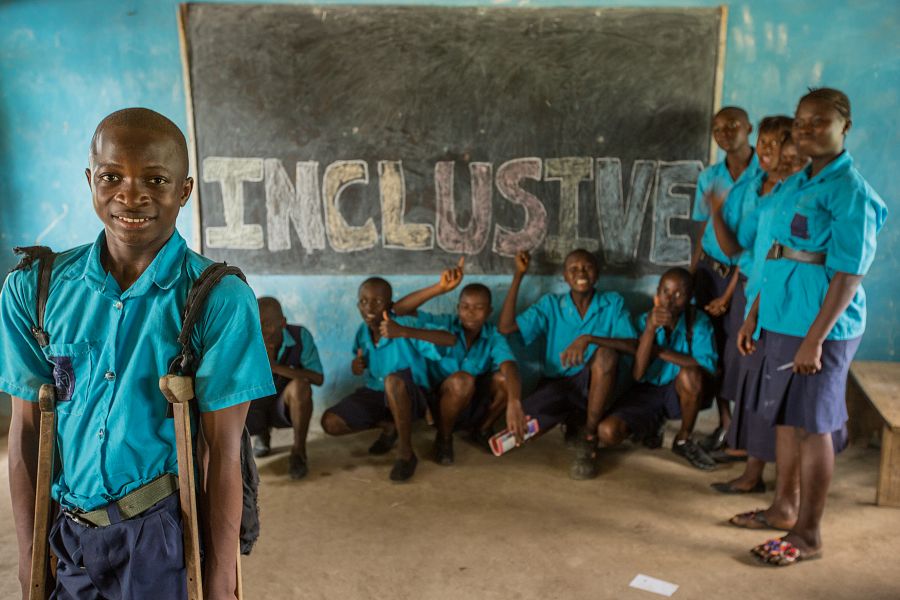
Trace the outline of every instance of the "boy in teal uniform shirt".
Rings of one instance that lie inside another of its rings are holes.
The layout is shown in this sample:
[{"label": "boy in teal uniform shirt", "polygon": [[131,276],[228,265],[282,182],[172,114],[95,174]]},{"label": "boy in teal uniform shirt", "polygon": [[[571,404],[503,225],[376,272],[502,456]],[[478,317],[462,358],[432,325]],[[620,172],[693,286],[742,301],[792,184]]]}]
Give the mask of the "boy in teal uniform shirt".
[{"label": "boy in teal uniform shirt", "polygon": [[[0,364],[0,387],[13,395],[10,435],[10,482],[19,548],[19,579],[25,591],[30,570],[39,412],[36,399],[40,384],[55,382],[57,394],[57,441],[61,462],[51,493],[62,508],[49,542],[58,559],[55,598],[185,598],[186,587],[178,495],[173,493],[133,518],[124,519],[117,501],[139,488],[177,471],[174,426],[157,383],[180,348],[177,343],[186,296],[194,280],[212,262],[188,249],[175,228],[176,217],[192,191],[185,139],[173,122],[148,109],[126,109],[107,116],[94,133],[86,176],[92,192],[94,208],[105,228],[94,243],[61,253],[54,265],[45,321],[51,344],[42,348],[33,337],[37,267],[11,273],[0,297],[0,324],[4,331]],[[249,401],[274,393],[260,331],[256,302],[251,289],[235,277],[227,277],[212,290],[190,341],[199,360],[193,379],[202,429],[209,448],[207,492],[216,501],[200,513],[205,539],[204,587],[215,598],[234,598],[238,536],[242,505],[240,438]],[[109,525],[86,524],[86,513],[105,508]],[[163,523],[163,529],[142,526],[147,518]]]},{"label": "boy in teal uniform shirt", "polygon": [[486,447],[494,423],[508,406],[508,398],[512,398],[513,409],[507,416],[507,421],[520,438],[524,435],[524,419],[521,412],[516,412],[521,400],[521,383],[515,358],[505,338],[493,324],[486,322],[492,311],[490,290],[482,284],[468,284],[460,294],[456,314],[433,314],[418,310],[423,303],[439,295],[448,293],[458,286],[463,278],[464,258],[456,267],[445,270],[437,284],[415,291],[394,304],[396,314],[416,314],[421,322],[449,331],[457,337],[457,343],[446,351],[440,361],[428,361],[430,383],[435,392],[432,412],[436,417],[437,432],[434,444],[435,461],[446,466],[454,462],[453,434],[454,428],[468,428],[476,442]]},{"label": "boy in teal uniform shirt", "polygon": [[360,285],[357,305],[364,322],[357,331],[352,348],[355,357],[350,366],[355,376],[364,375],[365,386],[358,389],[324,412],[321,422],[323,430],[330,435],[344,435],[381,427],[382,433],[368,452],[378,455],[388,453],[395,443],[399,441],[398,456],[390,474],[390,480],[398,482],[406,481],[414,475],[418,461],[411,444],[411,429],[413,420],[424,416],[428,406],[429,392],[426,359],[440,360],[442,355],[437,346],[450,347],[456,343],[455,335],[445,331],[423,326],[413,317],[392,315],[392,288],[386,280],[373,276]]},{"label": "boy in teal uniform shirt", "polygon": [[522,251],[516,257],[516,270],[500,316],[499,330],[506,335],[519,331],[525,343],[530,344],[542,336],[546,339],[542,381],[538,384],[538,388],[517,407],[510,401],[510,409],[535,418],[542,434],[564,420],[574,429],[584,420],[583,434],[578,441],[578,450],[569,475],[575,479],[589,479],[597,476],[597,426],[612,397],[616,383],[620,353],[633,354],[637,336],[621,295],[615,292],[601,292],[595,288],[599,275],[599,267],[596,257],[585,249],[576,249],[565,258],[562,275],[571,290],[563,294],[547,294],[519,315],[514,315],[519,288],[530,263],[530,256]]}]

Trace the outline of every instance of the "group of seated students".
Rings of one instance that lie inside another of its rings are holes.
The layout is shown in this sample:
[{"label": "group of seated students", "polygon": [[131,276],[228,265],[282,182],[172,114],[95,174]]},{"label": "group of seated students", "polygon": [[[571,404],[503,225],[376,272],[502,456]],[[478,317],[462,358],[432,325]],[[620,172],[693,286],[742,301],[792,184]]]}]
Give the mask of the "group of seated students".
[{"label": "group of seated students", "polygon": [[[755,149],[748,142],[753,128],[745,110],[726,106],[713,117],[713,136],[726,158],[700,173],[692,218],[703,226],[690,268],[671,268],[661,276],[650,310],[633,320],[620,293],[598,290],[598,257],[581,248],[566,256],[562,273],[569,291],[547,294],[517,316],[515,303],[531,257],[524,250],[515,256],[515,272],[496,326],[487,321],[493,311],[491,290],[479,283],[463,286],[455,314],[431,314],[418,309],[428,300],[456,289],[463,279],[464,260],[441,273],[440,282],[394,301],[390,283],[372,276],[358,288],[358,308],[363,321],[353,341],[352,374],[364,377],[364,385],[325,411],[320,424],[328,435],[344,435],[375,428],[381,432],[368,451],[379,456],[398,448],[390,479],[403,482],[413,476],[418,462],[411,443],[412,423],[428,415],[435,423],[434,458],[442,466],[454,463],[453,432],[465,429],[475,442],[485,446],[502,414],[519,445],[525,441],[529,418],[537,421],[537,438],[560,423],[576,449],[569,476],[581,480],[598,476],[598,448],[614,446],[629,438],[659,448],[666,419],[682,420],[671,449],[699,469],[713,469],[717,462],[746,461],[745,471],[734,480],[712,484],[717,491],[730,494],[766,491],[761,477],[766,463],[776,463],[775,497],[769,507],[735,515],[729,522],[736,527],[789,531],[751,549],[765,563],[782,566],[821,556],[820,525],[836,453],[846,446],[845,384],[849,367],[865,328],[865,295],[859,283],[874,259],[877,235],[886,219],[886,205],[856,170],[843,142],[852,124],[848,97],[838,90],[819,87],[800,99],[794,116],[768,116],[760,121]],[[268,427],[293,425],[295,435],[290,460],[290,476],[301,479],[308,472],[305,440],[312,409],[310,385],[321,385],[324,375],[309,331],[288,323],[274,298],[259,299],[262,327],[279,396],[253,403],[248,419],[259,456],[269,452]],[[516,358],[505,337],[518,332],[526,346],[544,338],[542,377],[534,391],[524,399]],[[697,414],[716,398],[721,426],[699,443],[691,440]]]}]

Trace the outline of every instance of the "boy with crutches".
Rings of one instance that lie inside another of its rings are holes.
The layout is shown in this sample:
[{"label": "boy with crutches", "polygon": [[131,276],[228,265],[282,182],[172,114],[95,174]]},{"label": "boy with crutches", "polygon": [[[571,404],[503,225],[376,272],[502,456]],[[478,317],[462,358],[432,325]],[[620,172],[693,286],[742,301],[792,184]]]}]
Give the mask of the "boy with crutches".
[{"label": "boy with crutches", "polygon": [[[10,274],[0,295],[0,388],[14,396],[10,435],[10,483],[19,549],[19,575],[25,595],[30,581],[39,416],[37,391],[41,383],[55,382],[59,469],[53,481],[52,497],[62,508],[49,533],[51,550],[58,559],[54,598],[187,598],[180,509],[174,473],[178,472],[175,433],[158,381],[174,356],[187,292],[210,262],[188,249],[175,228],[175,218],[191,193],[185,137],[169,119],[147,109],[127,109],[108,116],[98,127],[91,144],[90,166],[86,171],[95,210],[105,227],[95,243],[59,254],[52,270],[43,332],[34,322],[37,270],[33,265]],[[253,292],[236,277],[226,277],[212,290],[189,342],[196,355],[193,381],[204,439],[210,450],[205,479],[207,497],[216,499],[200,512],[204,546],[203,581],[207,598],[235,598],[238,536],[242,503],[240,444],[248,401],[274,393]]]}]

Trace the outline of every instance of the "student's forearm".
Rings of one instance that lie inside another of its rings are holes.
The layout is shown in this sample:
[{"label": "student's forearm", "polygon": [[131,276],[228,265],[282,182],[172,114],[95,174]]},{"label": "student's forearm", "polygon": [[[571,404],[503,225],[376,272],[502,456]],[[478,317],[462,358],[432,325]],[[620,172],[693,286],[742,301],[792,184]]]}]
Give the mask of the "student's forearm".
[{"label": "student's forearm", "polygon": [[660,348],[657,357],[662,360],[676,365],[683,368],[695,367],[700,365],[695,358],[687,354],[682,353],[669,349]]},{"label": "student's forearm", "polygon": [[644,375],[653,359],[653,355],[655,340],[655,330],[645,328],[638,340],[632,373],[633,377],[636,381],[640,380]]},{"label": "student's forearm", "polygon": [[732,275],[728,285],[723,295],[723,298],[728,301],[732,299],[738,283],[740,271],[739,267],[735,266],[734,271]]},{"label": "student's forearm", "polygon": [[690,265],[690,271],[694,272],[699,261],[700,255],[702,251],[702,238],[708,222],[704,222],[702,225],[697,223],[694,228],[694,236],[695,242]]},{"label": "student's forearm", "polygon": [[585,336],[589,342],[591,344],[612,349],[618,352],[628,354],[635,354],[638,344],[638,340],[634,338],[615,338],[591,336]]},{"label": "student's forearm", "polygon": [[316,386],[321,386],[324,382],[324,374],[308,369],[295,369],[285,365],[271,365],[273,374],[282,376],[291,379],[303,379]]},{"label": "student's forearm", "polygon": [[821,307],[817,316],[807,332],[806,339],[820,345],[824,342],[840,316],[850,304],[862,280],[863,275],[853,275],[838,271],[831,280]]},{"label": "student's forearm", "polygon": [[416,313],[418,308],[423,304],[433,298],[440,295],[444,292],[438,283],[415,291],[403,297],[393,305],[393,310],[396,315],[411,315]]},{"label": "student's forearm", "polygon": [[513,277],[510,288],[504,301],[498,321],[498,329],[501,334],[508,335],[519,330],[516,320],[516,307],[519,290],[524,274],[516,273]]},{"label": "student's forearm", "polygon": [[30,584],[30,578],[37,472],[40,410],[37,404],[12,396],[12,413],[8,441],[8,465],[11,500],[19,554],[18,576],[24,594]]},{"label": "student's forearm", "polygon": [[506,361],[500,364],[500,371],[504,378],[506,383],[507,397],[507,402],[521,403],[521,380],[518,368],[516,363],[512,361]]},{"label": "student's forearm", "polygon": [[732,257],[741,253],[743,249],[739,243],[735,234],[726,224],[721,210],[713,211],[711,218],[717,241],[721,249],[727,256]]},{"label": "student's forearm", "polygon": [[207,598],[233,598],[236,585],[236,566],[243,501],[243,486],[240,461],[241,443],[241,434],[247,411],[248,403],[238,405],[202,415],[204,435],[209,448],[209,457],[206,476],[206,505],[202,515],[205,535],[204,585]]},{"label": "student's forearm", "polygon": [[457,341],[457,337],[453,334],[444,330],[423,329],[408,327],[401,328],[401,337],[420,340],[428,342],[438,346],[450,347],[455,345]]}]

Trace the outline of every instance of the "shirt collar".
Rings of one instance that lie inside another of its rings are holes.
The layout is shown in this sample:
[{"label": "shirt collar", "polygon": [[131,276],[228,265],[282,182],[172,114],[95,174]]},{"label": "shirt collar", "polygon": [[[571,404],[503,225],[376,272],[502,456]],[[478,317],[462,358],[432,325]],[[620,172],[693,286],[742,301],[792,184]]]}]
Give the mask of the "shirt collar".
[{"label": "shirt collar", "polygon": [[564,314],[582,322],[587,321],[599,311],[601,293],[595,288],[591,301],[583,317],[580,314],[572,298],[571,290],[564,294],[561,307]]},{"label": "shirt collar", "polygon": [[287,328],[283,328],[282,331],[283,339],[280,348],[278,352],[277,359],[280,361],[284,356],[287,352],[289,348],[296,345],[296,341]]},{"label": "shirt collar", "polygon": [[[156,255],[151,263],[134,284],[122,295],[127,296],[136,296],[146,293],[152,283],[163,289],[168,289],[172,287],[182,274],[182,267],[186,250],[186,244],[177,229]],[[104,291],[109,288],[119,293],[118,285],[110,274],[103,268],[100,257],[106,241],[104,230],[98,236],[84,259],[83,269],[74,269],[72,279],[84,279],[99,291]]]},{"label": "shirt collar", "polygon": [[853,159],[847,150],[844,150],[827,165],[814,177],[810,178],[812,165],[808,165],[801,171],[802,177],[801,185],[809,183],[818,183],[837,176],[851,168],[853,164]]}]

